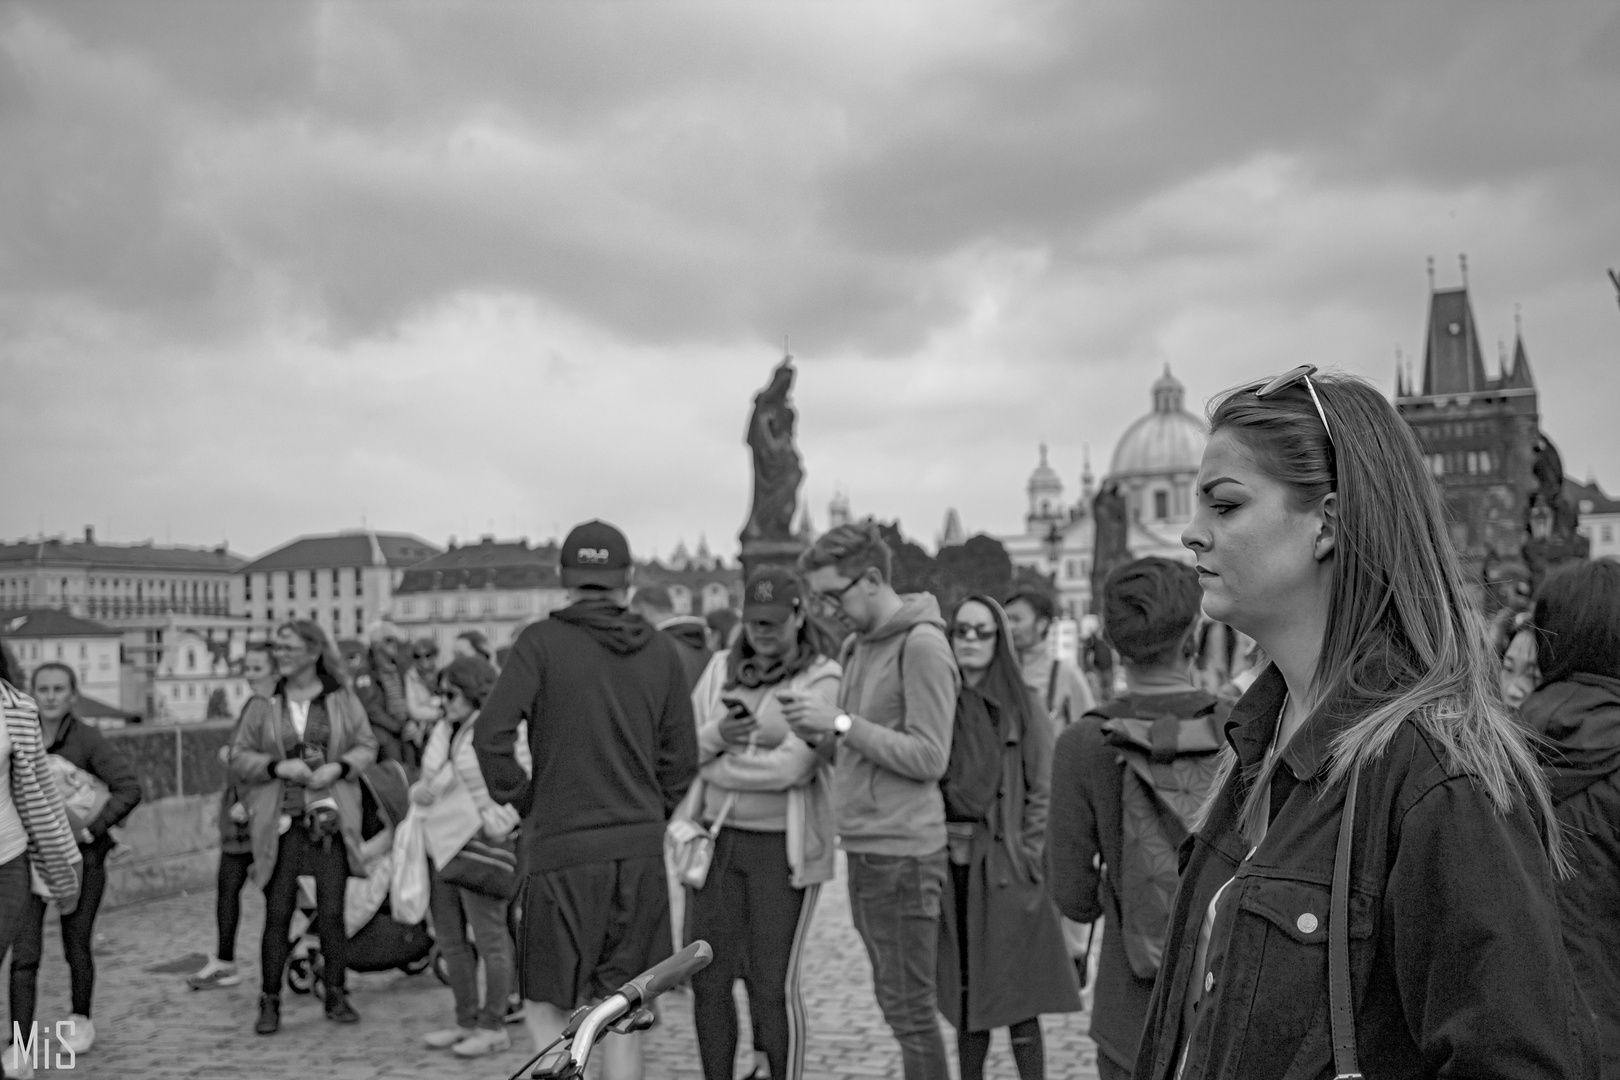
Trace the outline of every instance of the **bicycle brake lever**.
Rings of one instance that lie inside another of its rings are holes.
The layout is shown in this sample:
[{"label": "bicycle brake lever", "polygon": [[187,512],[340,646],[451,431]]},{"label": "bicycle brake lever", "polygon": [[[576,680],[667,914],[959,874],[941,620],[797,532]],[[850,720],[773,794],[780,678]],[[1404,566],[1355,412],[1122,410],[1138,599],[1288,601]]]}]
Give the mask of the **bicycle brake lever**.
[{"label": "bicycle brake lever", "polygon": [[657,1015],[650,1008],[640,1007],[608,1027],[608,1031],[623,1035],[650,1029],[657,1021]]}]

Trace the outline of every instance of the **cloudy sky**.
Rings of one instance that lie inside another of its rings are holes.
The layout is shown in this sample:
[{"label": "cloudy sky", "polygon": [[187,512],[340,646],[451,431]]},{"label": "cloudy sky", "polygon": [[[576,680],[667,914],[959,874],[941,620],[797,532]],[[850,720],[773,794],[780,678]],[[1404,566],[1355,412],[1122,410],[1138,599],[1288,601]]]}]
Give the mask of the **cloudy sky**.
[{"label": "cloudy sky", "polygon": [[1431,254],[1441,287],[1456,284],[1462,251],[1489,359],[1520,311],[1548,429],[1572,472],[1620,490],[1620,309],[1603,269],[1620,265],[1620,14],[1612,4],[686,3],[56,3],[0,7],[0,453],[8,465],[0,537],[76,531],[91,523],[111,539],[217,543],[254,555],[296,534],[360,525],[415,532],[436,542],[488,532],[541,538],[591,515],[619,522],[642,554],[700,535],[731,552],[748,503],[747,409],[788,337],[801,365],[797,398],[808,501],[819,524],[834,488],[928,541],[951,505],[973,531],[1016,529],[1039,440],[1073,487],[1086,445],[1099,473],[1166,362],[1187,385],[1192,408],[1223,387],[1306,360],[1392,384],[1397,352],[1420,360]]}]

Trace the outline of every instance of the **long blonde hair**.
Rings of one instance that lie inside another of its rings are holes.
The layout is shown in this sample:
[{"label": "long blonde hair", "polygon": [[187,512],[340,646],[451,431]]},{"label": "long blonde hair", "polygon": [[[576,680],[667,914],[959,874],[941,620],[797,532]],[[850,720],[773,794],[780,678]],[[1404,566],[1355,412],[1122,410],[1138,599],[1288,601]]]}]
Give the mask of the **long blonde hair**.
[{"label": "long blonde hair", "polygon": [[[1210,432],[1226,431],[1244,446],[1262,471],[1291,490],[1297,508],[1316,506],[1329,492],[1337,492],[1337,531],[1327,625],[1312,687],[1315,702],[1311,715],[1340,729],[1330,749],[1329,786],[1382,755],[1401,724],[1409,718],[1438,745],[1449,766],[1475,779],[1499,813],[1508,813],[1522,797],[1539,809],[1545,825],[1547,852],[1559,874],[1568,873],[1567,857],[1545,781],[1522,731],[1501,702],[1483,617],[1467,588],[1446,524],[1443,502],[1411,430],[1382,395],[1361,378],[1333,374],[1312,377],[1332,431],[1331,442],[1307,390],[1298,384],[1263,400],[1243,389],[1229,394],[1210,408]],[[1242,823],[1251,842],[1264,831],[1262,793],[1269,784],[1269,770],[1255,770],[1248,783]]]}]

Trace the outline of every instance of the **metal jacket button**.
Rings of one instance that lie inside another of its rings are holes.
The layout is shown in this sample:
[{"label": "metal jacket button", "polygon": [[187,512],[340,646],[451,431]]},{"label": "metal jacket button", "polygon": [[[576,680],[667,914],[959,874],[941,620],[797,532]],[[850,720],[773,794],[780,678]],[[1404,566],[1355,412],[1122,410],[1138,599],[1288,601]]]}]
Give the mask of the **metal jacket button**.
[{"label": "metal jacket button", "polygon": [[1317,928],[1319,924],[1317,917],[1313,914],[1308,912],[1301,915],[1298,919],[1296,924],[1300,932],[1306,934],[1313,933]]},{"label": "metal jacket button", "polygon": [[1213,972],[1208,972],[1205,977],[1204,988],[1205,993],[1208,993],[1212,990],[1215,980]]}]

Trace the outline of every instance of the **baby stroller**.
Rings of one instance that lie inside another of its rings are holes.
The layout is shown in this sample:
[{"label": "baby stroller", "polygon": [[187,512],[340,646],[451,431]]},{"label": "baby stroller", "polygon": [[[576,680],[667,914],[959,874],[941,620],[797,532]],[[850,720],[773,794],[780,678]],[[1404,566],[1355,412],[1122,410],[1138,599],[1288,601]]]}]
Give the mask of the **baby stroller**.
[{"label": "baby stroller", "polygon": [[[393,920],[386,894],[372,916],[348,940],[348,971],[372,972],[396,969],[412,976],[432,967],[440,980],[448,985],[449,977],[426,921],[407,926]],[[403,767],[396,761],[374,763],[360,774],[362,841],[370,841],[405,818],[409,803],[409,786]],[[313,877],[300,877],[299,907],[295,914],[291,936],[292,946],[286,974],[286,985],[296,993],[324,996],[324,965],[318,937],[313,931],[315,908]]]}]

